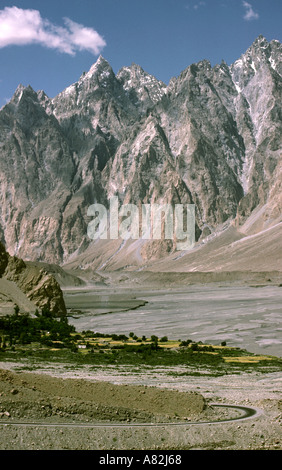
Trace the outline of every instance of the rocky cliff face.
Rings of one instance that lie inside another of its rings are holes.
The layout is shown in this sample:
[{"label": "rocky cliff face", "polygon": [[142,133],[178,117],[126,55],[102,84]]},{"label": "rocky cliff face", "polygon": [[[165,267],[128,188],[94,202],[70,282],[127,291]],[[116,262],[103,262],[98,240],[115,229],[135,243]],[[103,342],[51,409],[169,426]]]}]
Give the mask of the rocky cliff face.
[{"label": "rocky cliff face", "polygon": [[2,243],[0,243],[0,276],[1,278],[4,273],[8,263],[8,255]]},{"label": "rocky cliff face", "polygon": [[[11,281],[15,284],[31,303],[41,309],[47,309],[55,316],[62,316],[67,314],[62,291],[60,286],[54,276],[49,273],[44,269],[30,263],[26,263],[21,259],[14,256],[9,256],[1,242],[0,245],[0,278],[2,275],[4,280]],[[9,298],[10,292],[5,292],[6,285],[4,282],[0,287],[0,298],[2,296]],[[15,300],[12,295],[9,300]]]},{"label": "rocky cliff face", "polygon": [[[10,254],[26,259],[60,263],[70,262],[84,253],[105,251],[103,244],[91,241],[87,235],[87,208],[97,201],[107,206],[111,196],[118,196],[120,203],[192,203],[196,205],[197,238],[201,239],[227,225],[246,226],[254,210],[262,209],[255,225],[249,222],[247,232],[261,230],[281,221],[281,50],[281,44],[277,41],[268,42],[261,35],[239,60],[230,66],[224,62],[213,67],[207,60],[191,65],[166,85],[134,64],[123,68],[115,75],[109,63],[102,57],[73,84],[53,99],[48,98],[43,91],[36,92],[30,87],[19,86],[10,102],[0,110],[0,146],[1,150],[0,195],[0,234]],[[163,243],[149,241],[138,245],[135,256],[139,264],[154,256],[164,256],[176,247],[173,242]],[[107,245],[107,255],[101,257],[101,264],[127,245]],[[88,265],[85,256],[83,264]]]}]

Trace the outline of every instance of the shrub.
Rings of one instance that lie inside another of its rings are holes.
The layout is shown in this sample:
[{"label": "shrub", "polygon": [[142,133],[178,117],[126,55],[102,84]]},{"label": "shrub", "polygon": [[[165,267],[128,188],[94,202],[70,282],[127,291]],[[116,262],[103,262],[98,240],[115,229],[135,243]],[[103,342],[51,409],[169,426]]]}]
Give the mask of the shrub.
[{"label": "shrub", "polygon": [[112,334],[111,337],[113,341],[125,341],[129,338],[125,335],[121,334],[122,335]]},{"label": "shrub", "polygon": [[188,339],[187,341],[182,341],[180,344],[180,346],[187,346],[192,343],[192,340]]}]

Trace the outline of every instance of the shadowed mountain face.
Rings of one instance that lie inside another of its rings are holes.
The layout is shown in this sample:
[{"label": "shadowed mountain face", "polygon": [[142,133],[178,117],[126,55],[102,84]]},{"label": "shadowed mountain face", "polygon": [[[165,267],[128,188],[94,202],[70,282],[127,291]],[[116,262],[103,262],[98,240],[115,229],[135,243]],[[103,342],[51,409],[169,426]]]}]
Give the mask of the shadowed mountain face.
[{"label": "shadowed mountain face", "polygon": [[[201,240],[231,226],[241,233],[239,238],[268,229],[281,223],[282,192],[281,143],[281,44],[277,41],[268,42],[261,35],[239,60],[230,66],[224,62],[214,67],[206,60],[190,66],[166,85],[147,73],[135,64],[123,68],[115,75],[109,63],[102,57],[79,80],[51,100],[43,91],[36,92],[30,87],[19,85],[11,101],[0,110],[0,237],[9,253],[25,259],[64,264],[74,262],[86,266],[97,258],[96,268],[101,266],[118,252],[119,256],[128,244],[108,241],[94,242],[87,237],[87,226],[91,219],[87,214],[88,207],[97,202],[108,207],[110,198],[116,195],[121,203],[148,204],[153,203],[196,204],[196,237]],[[173,242],[141,242],[131,245],[125,264],[141,265],[154,258],[166,257],[175,247]]]}]

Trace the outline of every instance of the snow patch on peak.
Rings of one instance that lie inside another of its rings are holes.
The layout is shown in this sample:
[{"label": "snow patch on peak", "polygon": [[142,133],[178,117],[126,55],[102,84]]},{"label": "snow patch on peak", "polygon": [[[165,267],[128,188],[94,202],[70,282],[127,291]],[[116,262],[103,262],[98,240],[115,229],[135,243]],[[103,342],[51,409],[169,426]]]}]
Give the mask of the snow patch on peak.
[{"label": "snow patch on peak", "polygon": [[132,62],[131,66],[122,67],[118,73],[117,78],[121,83],[125,92],[129,94],[132,89],[137,93],[138,98],[141,102],[149,100],[153,103],[157,103],[167,91],[167,87],[164,83],[148,73],[143,70],[142,67]]},{"label": "snow patch on peak", "polygon": [[100,55],[97,61],[91,67],[88,72],[83,74],[81,77],[80,81],[91,78],[98,73],[99,74],[100,73],[104,75],[102,76],[109,76],[112,70],[110,65],[106,59],[101,55]]},{"label": "snow patch on peak", "polygon": [[234,83],[235,87],[239,95],[242,91],[242,88],[235,82]]},{"label": "snow patch on peak", "polygon": [[271,67],[275,70],[277,70],[277,68],[275,60],[271,57],[269,60]]},{"label": "snow patch on peak", "polygon": [[76,88],[75,84],[73,84],[71,85],[65,89],[63,93],[67,95],[70,95],[76,92]]}]

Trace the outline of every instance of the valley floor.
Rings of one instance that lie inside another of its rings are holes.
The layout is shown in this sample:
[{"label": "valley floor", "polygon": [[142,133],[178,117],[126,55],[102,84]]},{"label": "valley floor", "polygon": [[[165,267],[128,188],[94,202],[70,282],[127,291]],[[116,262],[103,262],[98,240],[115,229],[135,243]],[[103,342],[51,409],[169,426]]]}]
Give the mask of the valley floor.
[{"label": "valley floor", "polygon": [[[152,366],[136,364],[85,364],[70,362],[36,361],[24,356],[14,361],[8,357],[0,363],[0,450],[183,450],[282,450],[282,378],[280,369],[269,368],[237,370],[236,367],[224,374],[211,373],[210,369],[192,370],[187,364],[164,366]],[[239,282],[240,286],[252,287],[257,298],[263,293],[273,299],[273,292],[280,293],[281,276],[272,287],[268,287],[269,280],[249,279]],[[238,418],[238,412],[232,409],[213,407],[212,404],[235,405],[257,409],[258,413],[248,419],[225,421],[231,418]],[[116,280],[111,277],[108,286],[101,287],[101,293],[121,293],[123,282],[128,283],[128,274],[120,274]],[[115,312],[110,315],[87,316],[87,323],[92,318],[96,325],[99,319],[107,321],[119,318]],[[140,287],[145,285],[137,279],[130,288],[140,295]],[[156,287],[158,292],[174,284],[175,278]],[[183,411],[182,393],[186,393],[190,408]],[[187,278],[181,279],[179,287],[187,284]],[[112,324],[111,329],[117,332],[119,323]],[[222,292],[226,285],[220,285],[215,292]],[[197,289],[202,288],[204,279],[200,279]],[[146,305],[136,312],[145,312]],[[242,316],[239,330],[242,335]],[[153,284],[151,277],[147,284]],[[255,321],[248,324],[257,326]],[[84,303],[88,299],[84,293]],[[133,322],[133,312],[129,317]],[[127,325],[128,333],[132,325]],[[123,312],[126,317],[130,312]],[[263,308],[260,302],[259,311]],[[274,323],[269,324],[274,329]],[[241,304],[244,311],[246,306]]]},{"label": "valley floor", "polygon": [[[282,424],[282,379],[280,373],[244,373],[218,377],[181,375],[181,371],[171,368],[154,368],[143,370],[133,370],[129,368],[102,367],[90,370],[87,366],[68,369],[67,365],[48,364],[36,372],[26,372],[27,365],[23,363],[2,363],[0,375],[1,389],[0,450],[123,450],[190,450],[194,449],[211,450],[281,450]],[[213,408],[212,403],[237,405],[259,409],[258,414],[246,420],[217,423],[210,422],[238,417],[238,413],[224,408]],[[184,418],[181,402],[177,410],[177,401],[182,395],[186,391],[191,413],[186,410]],[[150,392],[151,408],[146,410],[145,403]],[[166,414],[160,408],[167,398]],[[120,396],[124,401],[121,407]],[[206,405],[202,410],[203,399]]]}]

